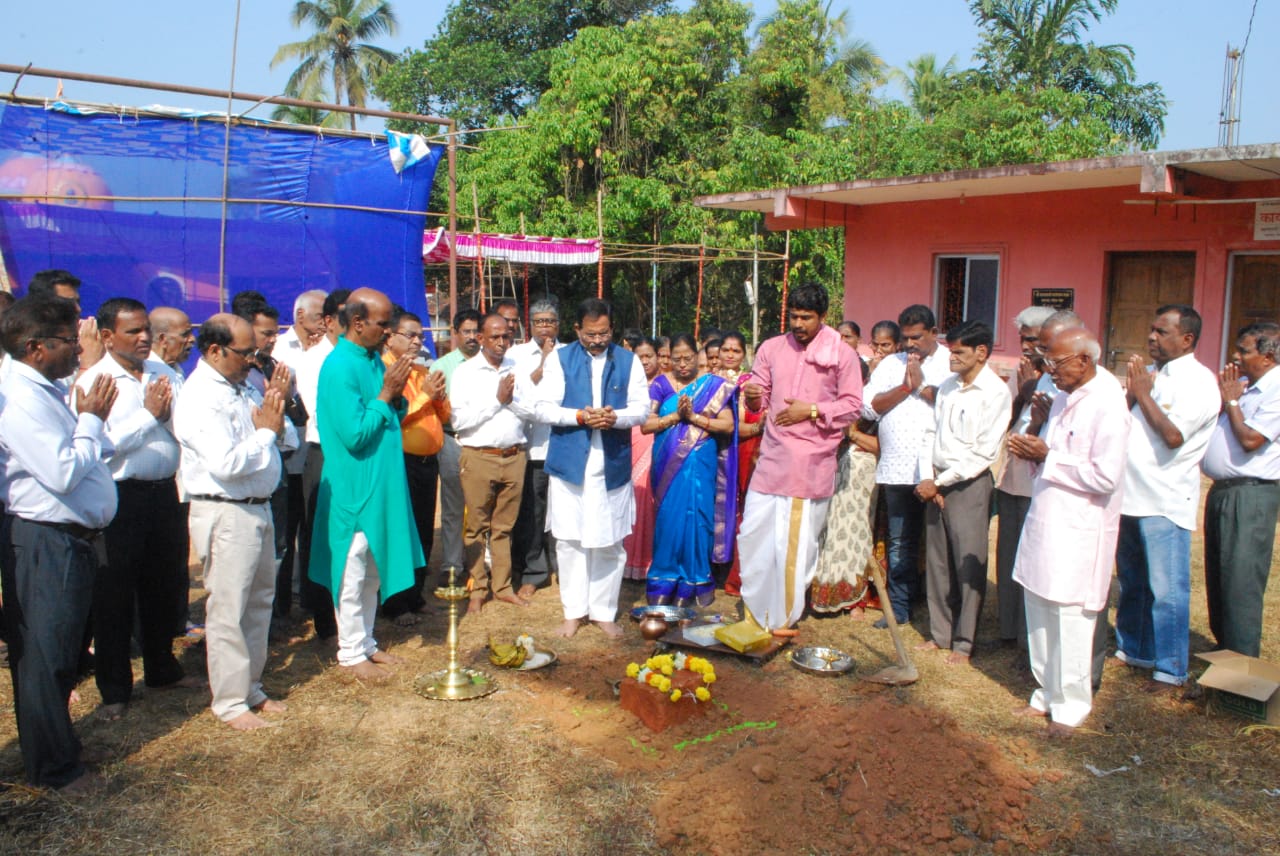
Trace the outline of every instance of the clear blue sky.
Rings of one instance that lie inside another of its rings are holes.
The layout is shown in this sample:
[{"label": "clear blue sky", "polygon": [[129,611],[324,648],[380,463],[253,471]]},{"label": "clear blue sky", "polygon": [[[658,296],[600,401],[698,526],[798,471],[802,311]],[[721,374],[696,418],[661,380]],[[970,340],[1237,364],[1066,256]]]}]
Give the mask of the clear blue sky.
[{"label": "clear blue sky", "polygon": [[[8,4],[0,32],[0,62],[226,89],[230,79],[235,0],[160,3],[155,0],[121,0],[100,6],[79,0],[27,0]],[[1139,80],[1159,81],[1171,103],[1161,149],[1197,148],[1216,145],[1226,45],[1242,47],[1254,0],[1121,0],[1119,11],[1088,34],[1097,43],[1127,43],[1135,48]],[[889,65],[898,66],[923,53],[935,53],[943,61],[954,54],[961,68],[970,62],[977,34],[965,0],[834,0],[833,9],[849,8],[850,34],[869,41]],[[1280,77],[1280,2],[1259,0],[1246,56],[1240,143],[1280,142],[1280,111],[1273,85]],[[281,93],[290,68],[268,68],[277,45],[302,38],[288,23],[292,3],[285,0],[247,0],[242,4],[235,89],[264,95]],[[380,43],[394,51],[417,46],[434,33],[445,8],[444,0],[392,0],[401,25],[398,34]],[[64,97],[135,106],[155,104],[212,109],[226,106],[172,93],[99,87],[67,81]],[[27,77],[18,92],[28,95],[51,95],[57,85],[52,81]],[[9,91],[14,75],[0,74],[0,86]],[[774,9],[773,0],[755,4],[762,14]],[[382,124],[365,122],[362,127],[376,130]]]}]

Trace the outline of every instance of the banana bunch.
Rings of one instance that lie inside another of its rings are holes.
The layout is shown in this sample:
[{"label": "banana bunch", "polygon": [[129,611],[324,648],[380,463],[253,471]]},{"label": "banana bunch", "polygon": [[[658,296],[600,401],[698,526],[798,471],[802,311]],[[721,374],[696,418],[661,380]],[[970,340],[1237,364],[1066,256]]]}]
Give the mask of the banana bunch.
[{"label": "banana bunch", "polygon": [[526,636],[521,636],[516,640],[516,644],[496,644],[490,636],[488,645],[490,662],[495,666],[512,669],[519,668],[533,652],[532,638]]}]

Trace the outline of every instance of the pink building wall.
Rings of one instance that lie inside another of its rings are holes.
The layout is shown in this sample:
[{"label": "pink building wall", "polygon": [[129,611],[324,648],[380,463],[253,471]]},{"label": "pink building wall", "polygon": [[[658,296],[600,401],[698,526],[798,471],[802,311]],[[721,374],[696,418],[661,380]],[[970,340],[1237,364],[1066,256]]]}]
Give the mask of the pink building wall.
[{"label": "pink building wall", "polygon": [[[1253,241],[1254,203],[1179,205],[1145,199],[1139,204],[1125,204],[1142,197],[1135,187],[1126,187],[861,206],[846,208],[845,317],[858,321],[867,336],[874,321],[895,318],[909,304],[922,303],[935,308],[935,258],[940,255],[993,254],[1000,258],[1000,284],[994,357],[1004,366],[1017,359],[1019,341],[1011,319],[1031,302],[1033,288],[1074,288],[1075,308],[1091,329],[1104,333],[1109,252],[1191,251],[1197,254],[1193,304],[1205,320],[1198,354],[1203,363],[1217,368],[1223,357],[1223,328],[1227,314],[1227,281],[1231,253],[1246,251],[1280,252],[1280,241]],[[1241,189],[1243,198],[1280,197],[1280,181],[1251,183]]]}]

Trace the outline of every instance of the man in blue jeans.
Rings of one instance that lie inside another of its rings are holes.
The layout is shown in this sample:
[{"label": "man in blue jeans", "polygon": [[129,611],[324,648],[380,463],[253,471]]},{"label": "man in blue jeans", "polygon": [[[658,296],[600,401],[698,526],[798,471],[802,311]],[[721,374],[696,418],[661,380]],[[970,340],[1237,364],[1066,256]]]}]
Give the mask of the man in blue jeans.
[{"label": "man in blue jeans", "polygon": [[1118,659],[1134,668],[1153,669],[1153,679],[1145,689],[1153,692],[1184,684],[1187,676],[1189,651],[1190,551],[1191,532],[1195,529],[1200,492],[1200,462],[1210,441],[1221,402],[1215,374],[1196,360],[1193,353],[1200,334],[1201,318],[1193,308],[1181,304],[1158,307],[1148,338],[1148,352],[1156,364],[1151,372],[1137,354],[1129,358],[1127,396],[1134,422],[1129,438],[1117,559],[1120,589],[1115,618]]},{"label": "man in blue jeans", "polygon": [[[888,525],[888,599],[898,623],[908,622],[911,604],[921,593],[919,551],[924,522],[924,507],[913,491],[921,480],[919,466],[927,426],[934,422],[933,406],[937,388],[951,373],[948,349],[937,341],[936,318],[927,306],[913,304],[902,311],[898,320],[902,335],[903,351],[885,357],[873,372],[862,398],[871,405],[864,408],[864,416],[878,420],[881,451],[875,478],[885,496]],[[882,629],[888,625],[883,617],[874,625]]]}]

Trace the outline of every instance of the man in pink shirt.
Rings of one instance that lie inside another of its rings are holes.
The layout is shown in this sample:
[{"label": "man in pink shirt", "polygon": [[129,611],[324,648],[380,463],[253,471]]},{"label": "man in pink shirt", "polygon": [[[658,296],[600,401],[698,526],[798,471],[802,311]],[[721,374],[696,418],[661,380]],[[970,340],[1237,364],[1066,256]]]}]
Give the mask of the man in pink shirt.
[{"label": "man in pink shirt", "polygon": [[1119,528],[1130,420],[1123,389],[1113,375],[1097,369],[1100,348],[1095,337],[1081,327],[1061,331],[1052,341],[1043,363],[1060,391],[1051,408],[1046,437],[1014,433],[1007,442],[1010,453],[1039,465],[1019,544],[1012,578],[1024,588],[1029,651],[1033,675],[1040,685],[1019,715],[1048,717],[1049,736],[1068,736],[1090,713],[1093,636],[1098,616],[1106,607]]},{"label": "man in pink shirt", "polygon": [[791,332],[764,342],[758,349],[752,371],[754,381],[744,386],[746,406],[753,411],[768,410],[758,463],[746,497],[738,544],[744,602],[759,622],[778,635],[794,635],[790,627],[800,619],[817,561],[817,534],[822,530],[834,485],[837,462],[835,453],[845,427],[854,422],[861,410],[862,381],[856,354],[834,329],[822,324],[830,302],[826,290],[818,284],[805,284],[790,293],[787,306]]}]

